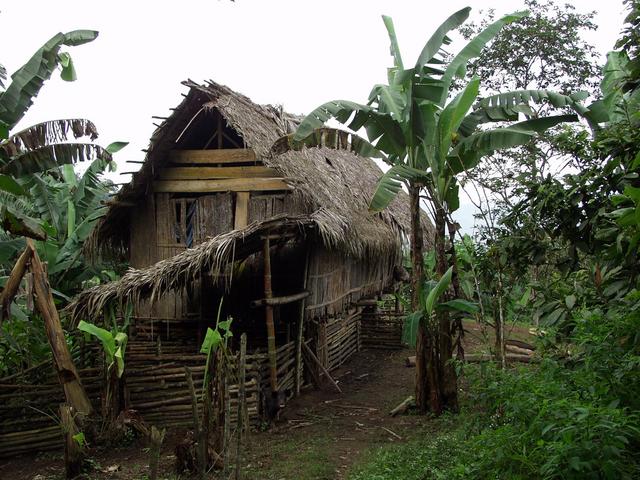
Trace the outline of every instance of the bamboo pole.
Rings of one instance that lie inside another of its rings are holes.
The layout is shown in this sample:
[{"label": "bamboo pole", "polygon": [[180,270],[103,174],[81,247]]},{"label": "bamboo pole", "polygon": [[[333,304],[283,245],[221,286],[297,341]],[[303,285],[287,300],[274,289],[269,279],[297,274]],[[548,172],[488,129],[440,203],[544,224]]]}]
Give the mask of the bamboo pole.
[{"label": "bamboo pole", "polygon": [[[294,382],[295,388],[295,395],[299,396],[301,387],[303,370],[302,355],[302,344],[304,340],[304,324],[305,312],[306,296],[300,303],[300,307],[297,332],[295,361],[296,361]],[[306,290],[309,264],[310,252],[311,250],[308,244],[307,246],[305,256],[305,261],[303,275],[303,290]]]},{"label": "bamboo pole", "polygon": [[18,290],[21,281],[27,270],[29,261],[33,254],[33,247],[28,243],[27,246],[18,259],[11,272],[3,290],[0,296],[0,326],[4,319],[9,317],[9,307]]},{"label": "bamboo pole", "polygon": [[64,391],[67,402],[79,413],[88,416],[93,412],[93,407],[82,385],[68,347],[52,295],[50,286],[43,266],[31,239],[27,239],[27,244],[33,253],[31,264],[31,269],[34,276],[34,287],[36,295],[36,304],[43,318],[47,335],[52,351],[55,368]]},{"label": "bamboo pole", "polygon": [[241,340],[238,377],[238,386],[239,390],[238,395],[237,422],[237,440],[236,457],[235,480],[240,480],[241,476],[242,456],[242,444],[244,421],[245,397],[245,378],[246,354],[247,338],[246,333],[242,333]]},{"label": "bamboo pole", "polygon": [[295,302],[304,299],[310,295],[310,291],[303,291],[299,293],[286,296],[267,298],[255,300],[251,302],[250,306],[254,308],[267,305],[270,306],[278,306],[287,304]]},{"label": "bamboo pole", "polygon": [[[272,392],[277,392],[277,363],[276,354],[275,331],[273,317],[273,307],[267,303],[265,307],[265,318],[267,329],[268,352],[270,368],[270,383]],[[270,243],[269,236],[265,236],[264,241],[263,255],[264,257],[264,296],[267,301],[272,298],[272,280],[270,254]]]}]

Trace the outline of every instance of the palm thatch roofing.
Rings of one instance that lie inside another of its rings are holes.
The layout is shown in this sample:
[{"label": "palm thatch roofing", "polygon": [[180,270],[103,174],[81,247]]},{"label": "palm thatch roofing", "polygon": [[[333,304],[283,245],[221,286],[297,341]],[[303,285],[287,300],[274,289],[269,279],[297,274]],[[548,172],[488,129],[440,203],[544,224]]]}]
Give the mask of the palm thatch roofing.
[{"label": "palm thatch roofing", "polygon": [[[241,136],[247,147],[253,149],[258,159],[281,174],[310,214],[323,208],[341,221],[335,223],[334,239],[341,239],[334,246],[361,258],[370,255],[386,254],[399,248],[401,237],[410,232],[410,219],[407,196],[403,191],[383,213],[373,214],[368,211],[368,205],[382,172],[372,159],[357,156],[349,150],[323,147],[304,148],[300,151],[277,151],[272,148],[278,139],[294,132],[301,119],[274,106],[256,104],[246,97],[212,81],[202,85],[189,80],[182,83],[190,89],[183,101],[152,135],[144,163],[141,168],[114,198],[106,215],[98,224],[85,247],[91,257],[127,258],[129,243],[130,222],[135,221],[130,208],[152,191],[152,182],[167,160],[167,155],[184,132],[203,110],[216,109],[229,126]],[[433,227],[424,214],[423,223],[429,232]]]},{"label": "palm thatch roofing", "polygon": [[[408,197],[403,191],[383,213],[373,214],[368,211],[368,205],[382,171],[371,159],[358,156],[347,149],[322,147],[304,148],[300,151],[272,148],[277,140],[294,132],[300,119],[270,105],[262,106],[251,102],[248,98],[211,81],[203,85],[188,81],[182,83],[191,89],[174,112],[153,134],[144,164],[129,184],[125,185],[115,197],[106,215],[96,228],[86,246],[91,256],[126,257],[129,240],[129,225],[135,218],[130,208],[152,192],[152,182],[167,160],[167,153],[175,147],[177,140],[203,109],[216,109],[264,164],[278,171],[304,206],[307,214],[277,216],[211,238],[170,258],[143,269],[130,269],[120,280],[88,289],[77,296],[66,309],[73,323],[82,318],[92,318],[112,301],[130,302],[158,298],[166,292],[181,288],[202,274],[209,274],[215,279],[227,278],[228,268],[237,260],[243,259],[259,250],[262,236],[275,232],[289,239],[293,233],[298,237],[311,233],[328,249],[341,251],[360,259],[399,258],[401,246],[411,230]],[[428,243],[433,228],[427,217],[422,215]]]}]

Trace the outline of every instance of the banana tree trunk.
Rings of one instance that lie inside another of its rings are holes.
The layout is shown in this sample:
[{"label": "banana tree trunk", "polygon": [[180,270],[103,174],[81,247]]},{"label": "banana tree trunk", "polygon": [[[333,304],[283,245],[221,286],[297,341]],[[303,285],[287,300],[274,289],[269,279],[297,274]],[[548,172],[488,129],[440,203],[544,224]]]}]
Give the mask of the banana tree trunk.
[{"label": "banana tree trunk", "polygon": [[[438,413],[445,409],[453,411],[458,411],[457,388],[457,375],[454,366],[451,361],[453,357],[453,330],[449,312],[442,310],[436,313],[438,327],[438,338],[437,367],[441,375],[438,388],[441,392],[441,401],[439,405],[434,405],[434,413]],[[435,212],[435,231],[436,271],[439,277],[445,274],[451,263],[447,257],[446,246],[447,233],[446,228],[447,223],[445,210],[442,205],[436,205]],[[451,296],[445,293],[445,298]]]},{"label": "banana tree trunk", "polygon": [[[416,312],[419,308],[424,274],[423,261],[423,234],[420,216],[420,187],[413,184],[409,186],[411,225],[411,252],[412,270],[411,285],[412,289],[411,310]],[[415,393],[416,405],[419,411],[425,414],[428,410],[430,394],[429,386],[431,383],[428,378],[427,369],[428,361],[427,354],[429,350],[429,341],[425,327],[421,321],[418,327],[416,342],[416,372]]]}]

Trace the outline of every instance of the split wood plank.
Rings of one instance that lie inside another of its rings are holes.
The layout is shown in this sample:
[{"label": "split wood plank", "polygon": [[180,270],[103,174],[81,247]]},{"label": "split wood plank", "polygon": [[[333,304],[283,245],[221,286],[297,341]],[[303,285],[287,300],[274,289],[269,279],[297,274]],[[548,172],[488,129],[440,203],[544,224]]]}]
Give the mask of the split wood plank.
[{"label": "split wood plank", "polygon": [[211,150],[173,150],[168,153],[168,161],[174,163],[186,164],[190,163],[199,164],[245,163],[257,163],[255,152],[251,149],[215,149]]},{"label": "split wood plank", "polygon": [[249,204],[250,192],[238,192],[236,196],[235,212],[234,221],[234,229],[240,229],[246,227],[248,223],[249,213]]},{"label": "split wood plank", "polygon": [[159,179],[164,180],[194,180],[236,178],[273,178],[281,176],[276,170],[263,166],[242,166],[220,167],[205,167],[195,166],[193,167],[169,167],[162,170],[159,175]]},{"label": "split wood plank", "polygon": [[203,193],[214,192],[237,191],[276,191],[289,190],[290,188],[282,178],[246,178],[237,179],[204,180],[160,180],[154,182],[154,191],[157,193]]}]

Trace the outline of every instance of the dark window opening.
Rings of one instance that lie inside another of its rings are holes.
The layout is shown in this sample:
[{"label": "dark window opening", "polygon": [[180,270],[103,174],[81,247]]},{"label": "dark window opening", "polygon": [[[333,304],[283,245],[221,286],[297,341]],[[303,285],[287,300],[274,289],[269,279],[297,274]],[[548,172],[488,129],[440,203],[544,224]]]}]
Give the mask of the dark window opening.
[{"label": "dark window opening", "polygon": [[173,200],[174,204],[173,238],[176,244],[181,244],[191,248],[194,245],[196,236],[197,200],[193,199],[178,198]]}]

